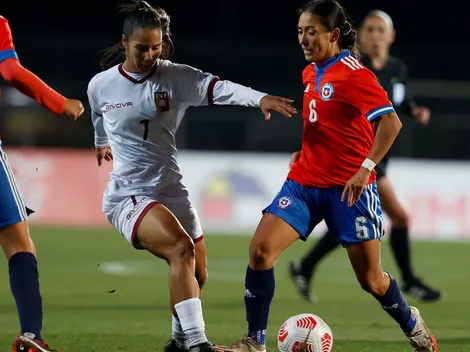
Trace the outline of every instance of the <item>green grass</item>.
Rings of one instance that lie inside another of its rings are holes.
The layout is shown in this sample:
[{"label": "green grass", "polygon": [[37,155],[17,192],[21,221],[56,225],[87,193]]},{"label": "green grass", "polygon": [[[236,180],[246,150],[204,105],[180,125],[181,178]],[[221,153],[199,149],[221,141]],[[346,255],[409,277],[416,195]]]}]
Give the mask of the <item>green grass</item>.
[{"label": "green grass", "polygon": [[[45,313],[44,336],[48,343],[70,352],[151,351],[161,351],[171,332],[171,315],[168,307],[167,272],[166,264],[144,252],[134,250],[115,231],[93,230],[32,228],[33,235],[39,255],[41,282]],[[342,248],[324,261],[315,282],[315,291],[321,301],[314,306],[299,299],[287,275],[286,261],[301,255],[308,247],[299,242],[283,254],[276,265],[277,289],[272,305],[268,335],[269,351],[275,351],[277,330],[285,319],[298,313],[311,312],[323,317],[331,326],[334,336],[334,350],[351,352],[368,351],[398,352],[411,350],[396,324],[382,310],[375,300],[360,290]],[[441,303],[423,304],[410,298],[409,303],[418,307],[440,343],[440,352],[470,352],[470,243],[417,242],[413,244],[416,270],[429,282],[445,290],[446,294]],[[228,344],[244,334],[246,327],[243,298],[244,290],[244,275],[247,262],[247,252],[250,236],[206,236],[209,261],[209,280],[203,292],[203,304],[208,336],[216,342]],[[0,267],[0,294],[2,301],[0,308],[0,350],[7,351],[18,331],[18,321],[13,300],[9,292],[7,263],[3,258]],[[383,267],[392,272],[397,272],[385,242],[383,253]],[[110,269],[122,274],[109,274]]]}]

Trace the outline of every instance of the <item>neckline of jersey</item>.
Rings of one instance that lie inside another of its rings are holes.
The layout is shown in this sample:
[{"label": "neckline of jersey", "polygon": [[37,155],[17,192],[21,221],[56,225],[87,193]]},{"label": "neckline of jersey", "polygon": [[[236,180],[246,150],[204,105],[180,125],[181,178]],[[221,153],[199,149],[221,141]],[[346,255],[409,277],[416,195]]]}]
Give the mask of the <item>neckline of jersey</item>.
[{"label": "neckline of jersey", "polygon": [[157,67],[156,63],[152,68],[151,71],[150,71],[143,77],[139,79],[137,79],[131,76],[124,70],[122,62],[120,65],[119,63],[118,69],[119,73],[125,78],[135,84],[140,84],[145,82],[146,81],[155,73]]},{"label": "neckline of jersey", "polygon": [[314,63],[315,70],[324,70],[329,67],[333,65],[341,59],[350,55],[350,51],[348,50],[344,50],[338,54],[326,60],[322,66],[318,66],[318,65]]}]

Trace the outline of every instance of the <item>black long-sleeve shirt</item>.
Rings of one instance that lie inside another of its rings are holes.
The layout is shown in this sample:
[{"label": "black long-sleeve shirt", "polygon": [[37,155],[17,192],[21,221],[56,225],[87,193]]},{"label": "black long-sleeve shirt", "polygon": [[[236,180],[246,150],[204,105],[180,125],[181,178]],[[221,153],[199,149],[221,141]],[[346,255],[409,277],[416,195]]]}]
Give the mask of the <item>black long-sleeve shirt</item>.
[{"label": "black long-sleeve shirt", "polygon": [[[398,114],[403,113],[410,116],[412,108],[417,106],[411,95],[409,93],[407,88],[408,78],[408,69],[405,63],[398,58],[390,56],[387,61],[386,65],[381,69],[377,70],[372,67],[372,62],[368,56],[364,55],[361,60],[362,63],[376,75],[379,83],[387,93],[389,98]],[[391,153],[389,151],[382,160],[379,165],[384,173]]]}]

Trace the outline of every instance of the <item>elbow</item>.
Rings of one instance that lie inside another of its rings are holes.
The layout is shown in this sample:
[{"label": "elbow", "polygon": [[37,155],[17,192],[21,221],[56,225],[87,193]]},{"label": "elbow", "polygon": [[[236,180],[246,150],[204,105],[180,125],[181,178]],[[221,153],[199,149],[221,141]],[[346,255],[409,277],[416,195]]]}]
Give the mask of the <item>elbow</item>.
[{"label": "elbow", "polygon": [[18,76],[19,68],[21,68],[21,66],[18,61],[19,60],[13,59],[6,59],[6,60],[0,63],[0,73],[3,78],[8,82],[11,84],[16,78]]}]

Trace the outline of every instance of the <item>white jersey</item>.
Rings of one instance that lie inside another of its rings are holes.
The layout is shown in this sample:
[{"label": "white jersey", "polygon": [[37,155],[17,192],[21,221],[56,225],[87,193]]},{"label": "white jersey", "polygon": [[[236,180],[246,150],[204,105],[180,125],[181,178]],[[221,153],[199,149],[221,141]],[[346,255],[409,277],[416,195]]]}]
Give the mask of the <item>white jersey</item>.
[{"label": "white jersey", "polygon": [[213,104],[258,107],[265,94],[229,81],[221,81],[215,76],[186,65],[173,63],[167,60],[158,60],[153,71],[147,74],[134,74],[124,71],[122,64],[111,68],[94,76],[88,86],[88,98],[91,109],[95,135],[94,143],[97,148],[110,146],[113,154],[113,168],[105,195],[105,199],[115,196],[142,196],[156,195],[180,197],[185,194],[174,194],[184,192],[187,197],[187,191],[181,182],[182,177],[178,166],[175,133],[188,107],[193,106],[205,106]]}]

